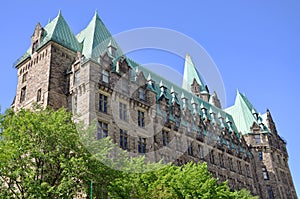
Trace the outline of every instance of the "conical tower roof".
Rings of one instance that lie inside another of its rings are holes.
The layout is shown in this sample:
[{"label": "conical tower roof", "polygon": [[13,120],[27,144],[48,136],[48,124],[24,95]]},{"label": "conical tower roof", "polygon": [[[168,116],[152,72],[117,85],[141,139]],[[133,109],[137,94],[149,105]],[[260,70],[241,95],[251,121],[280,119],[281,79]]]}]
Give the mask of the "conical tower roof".
[{"label": "conical tower roof", "polygon": [[55,18],[46,25],[44,29],[45,30],[44,37],[43,37],[39,46],[42,46],[49,41],[54,41],[74,51],[81,51],[81,46],[80,44],[71,30],[61,13],[61,11],[59,11],[59,12],[56,18]]},{"label": "conical tower roof", "polygon": [[116,51],[116,55],[117,57],[122,55],[123,54],[120,48],[100,18],[97,12],[98,11],[96,11],[92,19],[86,28],[77,35],[77,40],[83,44],[82,54],[87,58],[91,58],[96,59],[102,54],[105,52],[108,46],[113,46],[117,49]]}]

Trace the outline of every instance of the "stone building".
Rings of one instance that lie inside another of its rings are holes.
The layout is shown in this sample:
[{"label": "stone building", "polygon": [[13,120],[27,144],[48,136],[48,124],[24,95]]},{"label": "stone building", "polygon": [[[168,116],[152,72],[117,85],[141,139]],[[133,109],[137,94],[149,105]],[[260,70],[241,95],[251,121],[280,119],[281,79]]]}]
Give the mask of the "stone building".
[{"label": "stone building", "polygon": [[261,198],[297,198],[288,164],[288,154],[286,148],[286,141],[279,135],[269,110],[264,114],[259,114],[245,96],[238,91],[234,106],[222,110],[221,104],[216,92],[210,93],[208,86],[204,84],[190,56],[186,56],[184,71],[184,81],[181,87],[154,73],[135,62],[122,53],[121,49],[96,13],[86,28],[75,36],[60,12],[56,18],[43,27],[38,22],[31,38],[31,45],[26,52],[14,65],[18,72],[18,82],[15,99],[12,106],[16,111],[22,108],[30,108],[33,103],[37,103],[44,107],[50,106],[56,109],[64,107],[76,115],[88,125],[95,119],[98,123],[98,129],[95,135],[95,140],[108,136],[123,149],[135,154],[142,154],[153,161],[161,160],[179,165],[183,164],[189,161],[202,162],[207,162],[209,170],[221,181],[228,180],[229,186],[233,189],[245,188]]}]

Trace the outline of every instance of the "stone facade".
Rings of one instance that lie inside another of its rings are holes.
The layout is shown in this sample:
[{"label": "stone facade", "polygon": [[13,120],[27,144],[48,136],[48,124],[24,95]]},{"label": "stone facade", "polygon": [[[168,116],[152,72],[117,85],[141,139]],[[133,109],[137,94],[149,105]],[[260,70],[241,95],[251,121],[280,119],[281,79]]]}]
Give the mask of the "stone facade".
[{"label": "stone facade", "polygon": [[[33,34],[29,56],[16,65],[18,72],[18,83],[15,100],[12,106],[16,110],[23,108],[30,108],[33,103],[38,103],[44,107],[49,106],[55,109],[65,107],[87,124],[91,124],[95,119],[100,124],[94,138],[108,136],[122,148],[134,155],[145,155],[148,160],[155,161],[172,162],[178,166],[190,161],[199,162],[207,162],[209,171],[221,181],[228,180],[229,186],[233,189],[245,188],[261,198],[297,198],[288,164],[288,154],[286,148],[286,143],[278,134],[273,120],[269,111],[267,111],[267,123],[249,125],[251,132],[243,135],[237,130],[235,123],[230,114],[221,109],[221,105],[216,93],[210,96],[207,86],[202,92],[198,83],[195,79],[190,86],[195,93],[182,90],[181,98],[178,93],[178,88],[174,89],[164,84],[164,79],[160,80],[151,77],[150,73],[146,76],[140,66],[133,66],[132,62],[125,57],[114,57],[112,51],[117,49],[109,44],[106,51],[99,55],[97,59],[93,59],[58,42],[52,40],[35,49],[36,41],[39,45],[44,29],[38,24]],[[260,125],[265,125],[273,133],[266,133]],[[256,113],[252,113],[255,118]]]}]

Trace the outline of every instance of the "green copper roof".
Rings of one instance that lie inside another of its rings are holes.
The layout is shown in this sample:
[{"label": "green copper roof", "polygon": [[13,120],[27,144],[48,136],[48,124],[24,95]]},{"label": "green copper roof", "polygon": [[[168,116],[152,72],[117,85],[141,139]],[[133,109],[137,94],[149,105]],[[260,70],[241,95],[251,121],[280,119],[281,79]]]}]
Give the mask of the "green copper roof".
[{"label": "green copper roof", "polygon": [[79,42],[84,44],[83,45],[82,54],[87,58],[91,58],[97,60],[98,57],[103,54],[109,45],[110,45],[116,48],[116,57],[122,56],[122,52],[119,47],[115,40],[113,39],[111,34],[106,27],[102,21],[99,17],[97,12],[96,11],[94,16],[86,28],[77,35],[77,38]]},{"label": "green copper roof", "polygon": [[189,54],[187,54],[185,59],[184,72],[182,86],[185,90],[191,91],[191,85],[193,82],[195,78],[197,82],[200,86],[201,91],[205,90],[205,86],[198,71],[195,66]]},{"label": "green copper roof", "polygon": [[[209,111],[214,112],[216,116],[215,121],[218,125],[222,125],[236,132],[237,137],[239,137],[238,129],[236,127],[233,119],[231,115],[227,113],[223,110],[216,107],[196,96],[192,93],[180,87],[166,79],[137,63],[128,58],[126,60],[128,61],[130,66],[133,68],[132,73],[132,78],[136,76],[135,72],[135,68],[138,67],[140,72],[141,70],[149,83],[149,77],[155,83],[150,85],[146,88],[153,90],[157,95],[158,100],[161,96],[162,92],[160,87],[163,85],[165,87],[163,96],[167,98],[170,105],[174,102],[174,97],[176,98],[176,102],[181,106],[179,107],[184,108],[182,100],[177,100],[182,98],[182,94],[187,99],[188,103],[186,104],[186,108],[192,112],[196,112],[192,105],[192,100],[193,98],[193,103],[197,104],[197,112],[203,117],[203,112],[200,108],[205,108],[207,111],[206,117],[212,121],[212,117]],[[231,128],[225,119],[222,121],[217,117],[218,115],[226,119],[232,123]],[[182,118],[181,125],[186,126],[188,122],[183,120]],[[171,112],[169,120],[174,120],[174,117]],[[194,124],[192,124],[192,128],[197,129],[198,127]],[[158,109],[158,114],[161,111]],[[177,96],[174,96],[176,92]]]},{"label": "green copper roof", "polygon": [[250,128],[253,124],[254,123],[258,123],[255,117],[252,112],[253,112],[253,110],[257,113],[254,107],[253,106],[246,97],[238,91],[237,90],[237,94],[236,98],[235,103],[233,106],[226,109],[224,110],[230,114],[231,114],[238,129],[242,134],[245,134],[250,133]]},{"label": "green copper roof", "polygon": [[44,35],[40,44],[40,46],[42,46],[49,41],[54,41],[74,51],[81,51],[81,46],[65,20],[62,15],[60,11],[58,15],[58,16],[46,25],[44,29],[45,31]]},{"label": "green copper roof", "polygon": [[[76,51],[81,51],[81,45],[78,41],[65,20],[62,15],[60,11],[59,12],[56,18],[55,18],[51,21],[45,26],[43,35],[37,49],[41,48],[43,46],[50,41],[52,41],[56,42],[69,49],[78,52]],[[31,48],[29,48],[23,56],[17,60],[14,64],[14,66],[16,66],[28,58],[31,57]]]}]

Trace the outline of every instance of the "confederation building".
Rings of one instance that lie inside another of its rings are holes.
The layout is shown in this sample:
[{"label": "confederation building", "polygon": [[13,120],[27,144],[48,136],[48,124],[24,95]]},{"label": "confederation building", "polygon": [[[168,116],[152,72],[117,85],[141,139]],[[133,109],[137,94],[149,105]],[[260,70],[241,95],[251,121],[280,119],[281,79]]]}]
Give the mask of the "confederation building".
[{"label": "confederation building", "polygon": [[238,92],[233,106],[223,109],[221,105],[216,92],[210,92],[204,83],[190,56],[186,56],[184,66],[184,81],[181,87],[154,73],[124,55],[121,49],[96,13],[87,26],[75,36],[60,12],[57,16],[43,28],[39,22],[33,31],[29,48],[22,57],[18,59],[14,65],[18,74],[18,81],[15,99],[12,105],[12,109],[30,108],[33,103],[37,103],[44,107],[49,106],[55,109],[65,107],[88,125],[95,120],[99,123],[95,134],[95,140],[108,136],[123,149],[134,154],[143,154],[148,158],[154,161],[172,162],[178,166],[190,161],[199,162],[207,162],[209,171],[221,181],[227,180],[231,189],[239,189],[246,188],[263,199],[296,199],[297,197],[288,163],[288,155],[286,147],[286,142],[278,133],[269,109],[264,114],[260,114],[244,95]]}]

